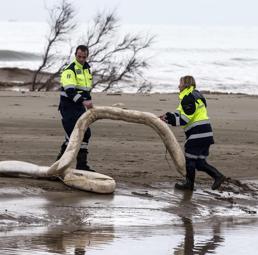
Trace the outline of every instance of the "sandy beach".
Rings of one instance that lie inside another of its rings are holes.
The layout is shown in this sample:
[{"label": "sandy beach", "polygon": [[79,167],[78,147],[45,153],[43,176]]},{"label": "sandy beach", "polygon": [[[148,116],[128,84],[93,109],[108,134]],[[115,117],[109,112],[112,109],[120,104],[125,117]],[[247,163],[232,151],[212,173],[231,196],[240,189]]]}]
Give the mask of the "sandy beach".
[{"label": "sandy beach", "polygon": [[[102,251],[98,253],[94,249],[103,243],[111,245],[118,253],[120,244],[112,240],[118,238],[135,240],[144,233],[147,226],[150,231],[142,245],[146,248],[140,251],[154,254],[146,242],[150,236],[155,236],[154,243],[163,235],[173,236],[176,229],[185,229],[188,236],[194,228],[199,229],[204,222],[203,232],[199,233],[202,238],[210,231],[218,231],[218,222],[228,222],[221,227],[225,230],[223,247],[227,247],[227,237],[231,235],[226,226],[235,219],[241,225],[258,226],[257,213],[257,192],[242,194],[245,198],[232,194],[229,202],[223,195],[230,192],[211,192],[212,180],[205,174],[197,172],[196,189],[192,199],[186,198],[184,193],[174,191],[174,183],[181,178],[170,159],[166,160],[166,150],[158,135],[149,127],[143,125],[109,120],[100,120],[92,124],[92,137],[89,148],[89,163],[96,171],[113,177],[117,183],[117,189],[113,195],[99,195],[70,189],[60,182],[22,178],[0,177],[0,192],[1,208],[0,212],[1,254],[12,248],[15,254],[28,254],[17,252],[25,249],[23,245],[13,246],[11,241],[13,236],[21,238],[22,242],[28,243],[31,251],[39,249],[46,245],[59,254],[85,254],[83,253],[67,252],[68,247],[78,247],[88,254],[88,245],[98,254],[109,254]],[[58,111],[59,92],[22,92],[0,91],[0,160],[16,160],[29,162],[41,165],[50,166],[55,160],[64,136]],[[226,176],[248,183],[256,183],[258,179],[258,128],[257,96],[214,94],[205,94],[215,137],[215,143],[211,148],[209,160]],[[110,106],[115,104],[123,108],[151,112],[157,115],[174,110],[178,103],[177,94],[121,94],[93,93],[94,104],[100,106]],[[183,148],[184,134],[180,127],[170,127]],[[175,254],[180,250],[177,241],[170,246],[171,253],[158,250],[155,254]],[[135,229],[128,231],[127,226],[138,226],[138,235]],[[229,254],[216,252],[217,243],[211,250],[216,254]],[[237,207],[241,213],[234,216]],[[47,240],[55,235],[53,243]],[[139,251],[130,250],[136,254],[144,254]],[[62,249],[57,245],[61,239]],[[184,241],[184,233],[179,235]],[[130,245],[128,240],[123,247]],[[166,246],[166,238],[162,240]],[[52,254],[50,253],[39,253],[34,254]],[[30,233],[36,233],[34,237]]]},{"label": "sandy beach", "polygon": [[[59,92],[8,92],[0,91],[0,98],[1,151],[0,160],[19,160],[26,161],[41,165],[50,165],[54,162],[64,135],[58,111]],[[166,152],[163,144],[158,136],[151,128],[142,125],[108,120],[101,120],[92,125],[92,137],[89,149],[89,162],[99,172],[113,176],[117,181],[138,182],[144,181],[148,183],[163,181],[168,181],[178,176],[175,170],[170,168],[165,158]],[[214,129],[215,145],[211,146],[210,162],[219,168],[226,176],[240,178],[258,178],[258,139],[257,128],[258,124],[257,97],[238,95],[207,94],[209,114]],[[102,106],[110,106],[116,104],[123,108],[151,112],[158,116],[167,111],[172,111],[176,108],[178,101],[176,94],[161,94],[141,95],[96,93],[92,95],[95,105]],[[183,148],[184,134],[182,129],[178,127],[170,127]],[[198,177],[207,179],[205,175],[200,174]]]}]

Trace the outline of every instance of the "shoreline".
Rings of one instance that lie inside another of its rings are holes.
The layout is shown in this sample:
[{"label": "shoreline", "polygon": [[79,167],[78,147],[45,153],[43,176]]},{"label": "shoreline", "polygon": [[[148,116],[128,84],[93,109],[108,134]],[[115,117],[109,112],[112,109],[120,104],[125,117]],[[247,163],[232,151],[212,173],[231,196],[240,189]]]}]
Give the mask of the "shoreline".
[{"label": "shoreline", "polygon": [[[15,83],[16,82],[12,83],[1,82],[0,80],[0,91],[23,93],[34,92],[39,92],[37,91],[30,91],[29,88],[23,88],[31,85],[30,83],[22,84],[25,87],[21,88],[19,88],[23,86],[18,86],[19,84],[21,85],[19,82]],[[113,91],[115,92],[110,91],[104,92],[97,92],[93,91],[92,93],[96,94],[100,94],[104,93],[108,96],[111,95],[115,96],[128,95],[141,95],[146,96],[155,94],[166,95],[178,95],[178,92],[148,92],[144,93],[140,92],[134,92],[130,93],[126,92],[120,92]],[[239,96],[254,97],[258,97],[258,95],[253,95],[241,93],[227,92],[214,91],[198,90],[205,95],[226,95]],[[49,92],[49,93],[58,91],[58,89],[55,89],[46,91],[42,90],[41,92]],[[7,90],[2,88],[7,87]]]},{"label": "shoreline", "polygon": [[[32,77],[35,70],[28,69],[24,68],[10,67],[0,67],[0,91],[9,91],[26,92],[30,92],[29,88],[31,84]],[[209,91],[200,89],[200,93],[201,92],[207,95],[237,95],[254,97],[258,97],[258,94],[247,94],[239,92],[234,93],[234,92]],[[145,93],[139,92],[127,93],[129,92],[122,92],[119,88],[113,92],[107,92],[107,94],[144,94],[142,95],[149,94],[178,94],[178,91],[172,92],[149,92]],[[56,85],[59,83],[59,79],[55,79],[53,86],[47,91],[59,91],[59,85]],[[47,79],[52,73],[48,72],[42,72],[40,76],[43,80]],[[92,92],[95,93],[103,93],[101,92]],[[44,90],[41,91],[44,92]]]}]

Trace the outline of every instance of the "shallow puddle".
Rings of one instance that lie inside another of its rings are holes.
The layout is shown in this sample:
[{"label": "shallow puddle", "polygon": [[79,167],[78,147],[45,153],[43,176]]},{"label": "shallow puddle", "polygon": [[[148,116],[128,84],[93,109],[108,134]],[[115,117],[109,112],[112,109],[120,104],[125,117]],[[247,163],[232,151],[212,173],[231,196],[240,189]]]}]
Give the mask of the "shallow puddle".
[{"label": "shallow puddle", "polygon": [[194,224],[190,221],[185,222],[181,225],[177,226],[172,225],[168,226],[146,227],[127,227],[96,229],[88,231],[84,230],[78,230],[71,232],[55,229],[33,228],[21,229],[9,232],[1,233],[0,250],[2,255],[27,254],[33,254],[37,255],[44,254],[90,254],[94,255],[103,254],[123,255],[140,254],[156,255],[187,254],[233,254],[237,255],[244,254],[256,254],[258,247],[257,241],[258,223],[250,221],[235,225],[226,221],[222,223],[200,225]]},{"label": "shallow puddle", "polygon": [[228,192],[221,193],[203,189],[197,189],[194,193],[178,192],[171,189],[171,185],[161,187],[132,187],[120,186],[114,195],[99,195],[83,192],[48,192],[44,193],[34,190],[34,194],[15,189],[5,190],[5,194],[0,197],[1,202],[0,217],[0,254],[7,255],[17,254],[21,255],[28,254],[42,255],[55,254],[89,254],[93,255],[104,254],[120,255],[125,254],[172,255],[187,254],[256,254],[258,247],[257,237],[258,229],[258,203],[255,196],[232,194]]}]

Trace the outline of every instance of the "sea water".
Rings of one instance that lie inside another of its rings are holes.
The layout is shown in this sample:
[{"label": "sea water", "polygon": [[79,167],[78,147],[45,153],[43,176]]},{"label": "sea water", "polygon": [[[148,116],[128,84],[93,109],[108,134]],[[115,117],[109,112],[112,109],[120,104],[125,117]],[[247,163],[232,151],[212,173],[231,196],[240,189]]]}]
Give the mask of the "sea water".
[{"label": "sea water", "polygon": [[[151,92],[158,92],[162,93],[178,91],[178,81],[181,76],[188,75],[193,75],[196,79],[199,90],[216,92],[235,93],[241,93],[254,95],[258,95],[258,27],[245,27],[235,26],[229,27],[189,26],[159,25],[155,26],[145,25],[121,25],[119,35],[127,33],[139,34],[144,37],[146,35],[155,35],[153,44],[143,52],[142,57],[147,58],[150,65],[144,72],[144,77],[152,87]],[[0,40],[0,67],[13,67],[28,68],[34,70],[40,65],[42,54],[46,45],[49,27],[47,23],[0,22],[1,35]],[[69,43],[60,43],[55,51],[56,56],[63,56],[68,55],[71,45],[76,45],[87,31],[87,24],[83,24],[68,37]],[[127,84],[123,84],[118,88],[124,92],[136,92],[139,87]],[[53,71],[58,67],[54,65],[49,70]],[[135,84],[139,84],[136,80]]]}]

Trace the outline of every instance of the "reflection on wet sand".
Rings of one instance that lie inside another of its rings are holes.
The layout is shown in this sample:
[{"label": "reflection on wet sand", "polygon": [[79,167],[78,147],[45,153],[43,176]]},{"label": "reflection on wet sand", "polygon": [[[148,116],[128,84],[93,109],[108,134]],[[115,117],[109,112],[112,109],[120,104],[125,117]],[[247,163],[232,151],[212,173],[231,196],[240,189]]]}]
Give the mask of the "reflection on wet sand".
[{"label": "reflection on wet sand", "polygon": [[185,229],[185,234],[184,241],[176,248],[175,249],[174,255],[189,255],[196,254],[201,255],[213,253],[215,252],[216,248],[224,242],[224,238],[220,236],[220,223],[219,223],[212,227],[213,229],[213,234],[212,238],[195,243],[194,236],[194,230],[193,225],[191,220],[186,218],[182,218],[183,226]]},{"label": "reflection on wet sand", "polygon": [[[96,202],[101,200],[103,204],[111,203],[113,199],[113,195],[105,196],[97,196],[91,193],[77,192],[58,192],[58,188],[53,192],[44,192],[43,187],[44,182],[41,182],[41,187],[33,189],[35,194],[29,193],[23,189],[17,188],[12,189],[13,196],[4,195],[0,197],[2,207],[0,210],[0,255],[21,254],[84,254],[88,248],[95,248],[107,243],[112,242],[114,234],[113,226],[109,223],[108,227],[94,228],[90,225],[89,218],[92,208],[97,207]],[[6,188],[5,192],[10,192]]]},{"label": "reflection on wet sand", "polygon": [[77,231],[73,233],[60,234],[55,238],[57,242],[49,243],[49,241],[47,237],[46,239],[46,243],[48,250],[62,254],[66,254],[68,253],[70,254],[81,255],[85,254],[87,250],[92,249],[101,249],[101,245],[112,242],[114,236],[113,233],[115,231],[111,228],[106,232],[108,230],[102,230],[98,232],[100,233],[93,232],[81,231]]},{"label": "reflection on wet sand", "polygon": [[[114,231],[111,227],[109,229],[97,231],[78,231],[67,233],[69,232],[64,233],[63,231],[57,230],[50,230],[45,233],[33,234],[33,229],[31,235],[27,229],[22,236],[20,232],[10,236],[10,233],[6,233],[8,236],[1,236],[1,242],[0,240],[1,247],[5,247],[4,251],[1,248],[1,255],[20,254],[74,254],[79,255],[85,254],[88,249],[101,249],[101,246],[112,241],[114,237]],[[26,253],[29,249],[30,253]]]},{"label": "reflection on wet sand", "polygon": [[114,229],[111,223],[108,227],[96,228],[92,228],[89,218],[91,215],[91,209],[95,207],[98,200],[108,204],[113,201],[113,195],[101,195],[97,196],[92,193],[86,193],[86,198],[84,192],[74,193],[74,194],[62,196],[59,194],[58,198],[54,196],[48,198],[47,214],[50,219],[53,215],[55,219],[59,219],[59,225],[61,226],[62,230],[54,234],[54,238],[53,242],[49,242],[49,237],[53,235],[53,229],[50,228],[43,238],[39,236],[40,240],[45,242],[41,244],[46,246],[48,251],[60,254],[65,254],[84,255],[88,249],[98,249],[102,245],[113,241],[114,235]]},{"label": "reflection on wet sand", "polygon": [[[195,244],[194,235],[195,234],[193,224],[191,217],[189,218],[188,218],[184,216],[181,217],[183,225],[183,226],[185,230],[185,235],[184,240],[179,246],[175,248],[174,255],[191,255],[195,254],[202,255],[210,253],[213,253],[218,246],[224,241],[224,238],[220,237],[220,224],[219,222],[213,226],[212,227],[213,231],[213,235],[210,239],[199,242]],[[182,199],[179,204],[180,207],[184,207],[187,205],[188,208],[185,208],[185,211],[189,210],[189,206],[190,204],[192,208],[194,208],[199,205],[197,205],[192,202],[192,198],[193,192],[191,191],[185,191],[183,194]],[[189,214],[190,214],[194,211],[190,211]]]},{"label": "reflection on wet sand", "polygon": [[[243,195],[237,200],[238,196],[234,195],[234,205],[226,200],[216,199],[227,193],[209,193],[199,189],[194,192],[178,192],[171,189],[171,184],[161,188],[149,187],[146,191],[146,186],[142,187],[138,186],[118,188],[116,194],[108,196],[68,190],[62,191],[56,186],[49,191],[50,182],[46,185],[41,180],[39,188],[35,181],[34,188],[28,190],[22,187],[0,189],[0,201],[1,205],[0,212],[0,255],[22,255],[33,254],[37,255],[66,254],[89,254],[99,255],[106,254],[121,255],[138,255],[145,254],[152,255],[207,254],[211,253],[218,254],[232,254],[239,255],[238,249],[243,244],[250,249],[247,254],[255,254],[257,249],[252,246],[258,229],[258,217],[247,217],[245,212],[239,209],[238,201],[242,202]],[[257,200],[245,197],[243,205],[254,203],[253,209],[257,209]],[[235,253],[229,252],[234,241]],[[245,240],[241,244],[235,241],[240,239]]]}]

